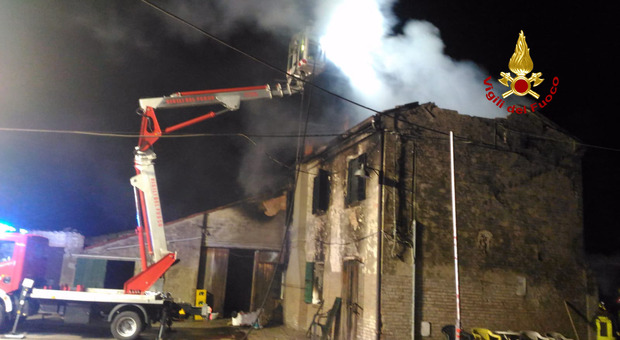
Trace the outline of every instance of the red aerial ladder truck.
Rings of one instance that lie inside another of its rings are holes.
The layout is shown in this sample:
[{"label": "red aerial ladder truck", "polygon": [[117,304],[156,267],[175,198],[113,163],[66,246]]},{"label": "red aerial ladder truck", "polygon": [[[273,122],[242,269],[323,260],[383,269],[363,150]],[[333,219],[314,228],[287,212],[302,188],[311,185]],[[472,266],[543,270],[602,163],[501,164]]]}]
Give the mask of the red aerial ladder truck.
[{"label": "red aerial ladder truck", "polygon": [[[162,136],[230,111],[238,110],[242,101],[268,99],[290,95],[303,91],[304,83],[314,74],[321,73],[325,64],[325,57],[318,44],[314,43],[307,30],[294,36],[290,43],[286,83],[271,87],[267,85],[225,89],[173,93],[169,96],[139,99],[139,112],[142,117],[139,142],[134,151],[134,166],[137,174],[129,180],[134,189],[138,225],[137,230],[141,262],[141,272],[127,281],[123,290],[87,288],[72,290],[44,289],[41,282],[45,275],[45,250],[48,245],[47,239],[36,235],[17,233],[0,233],[0,327],[10,325],[14,319],[13,333],[20,317],[34,314],[43,308],[47,314],[53,311],[61,315],[66,323],[88,323],[99,317],[110,323],[111,332],[116,339],[136,339],[144,328],[151,323],[160,322],[159,339],[163,335],[164,327],[181,307],[191,314],[198,311],[190,305],[175,303],[170,294],[150,290],[153,286],[178,259],[175,253],[168,250],[156,177],[153,161],[157,158],[151,146]],[[154,110],[220,104],[223,108],[166,128],[161,129]]]}]

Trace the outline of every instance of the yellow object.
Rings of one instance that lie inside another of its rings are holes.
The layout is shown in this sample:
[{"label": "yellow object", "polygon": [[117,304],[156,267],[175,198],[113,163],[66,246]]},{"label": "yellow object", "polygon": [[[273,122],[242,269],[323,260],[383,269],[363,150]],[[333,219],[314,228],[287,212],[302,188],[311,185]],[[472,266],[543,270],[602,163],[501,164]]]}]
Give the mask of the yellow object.
[{"label": "yellow object", "polygon": [[[195,306],[197,307],[201,307],[206,304],[207,294],[207,290],[205,289],[196,289],[195,296]],[[202,316],[198,315],[194,315],[194,320],[199,321],[204,319]]]},{"label": "yellow object", "polygon": [[498,336],[500,335],[494,333],[488,329],[482,328],[473,328],[472,330],[472,334],[473,334],[475,339],[478,340],[502,340],[501,336]]},{"label": "yellow object", "polygon": [[605,316],[599,316],[596,318],[597,340],[615,340],[613,332],[613,328],[611,320]]}]

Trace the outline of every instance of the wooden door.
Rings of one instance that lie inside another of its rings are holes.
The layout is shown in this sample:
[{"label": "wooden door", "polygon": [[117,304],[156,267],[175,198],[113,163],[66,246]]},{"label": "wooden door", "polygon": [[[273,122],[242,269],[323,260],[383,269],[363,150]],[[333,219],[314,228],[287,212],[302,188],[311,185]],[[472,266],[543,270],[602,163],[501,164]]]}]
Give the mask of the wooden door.
[{"label": "wooden door", "polygon": [[358,303],[359,296],[358,292],[359,282],[359,272],[360,262],[355,259],[351,260],[346,260],[343,264],[343,290],[342,294],[343,302],[341,315],[342,319],[342,333],[342,339],[348,340],[356,338],[358,316],[361,311],[361,307]]},{"label": "wooden door", "polygon": [[251,310],[254,311],[264,307],[264,320],[271,322],[274,316],[274,311],[277,305],[280,295],[281,273],[278,269],[278,252],[272,251],[256,251],[255,254],[252,289]]},{"label": "wooden door", "polygon": [[205,279],[204,287],[207,291],[208,295],[213,297],[213,305],[211,305],[213,312],[224,314],[224,301],[226,294],[226,280],[228,272],[228,267],[229,249],[221,248],[207,248]]}]

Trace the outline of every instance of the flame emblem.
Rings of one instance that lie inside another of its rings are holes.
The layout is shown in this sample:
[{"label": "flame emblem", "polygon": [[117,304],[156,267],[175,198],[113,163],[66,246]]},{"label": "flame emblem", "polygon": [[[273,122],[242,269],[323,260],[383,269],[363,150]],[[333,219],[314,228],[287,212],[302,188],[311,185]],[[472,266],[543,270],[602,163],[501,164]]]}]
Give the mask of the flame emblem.
[{"label": "flame emblem", "polygon": [[524,96],[529,94],[538,99],[539,95],[531,89],[542,83],[544,79],[541,80],[542,72],[532,73],[530,77],[526,79],[526,75],[533,70],[533,62],[530,56],[529,49],[527,45],[523,31],[521,31],[515,48],[515,51],[509,61],[509,69],[517,76],[513,78],[510,73],[501,72],[500,75],[503,77],[498,81],[505,86],[510,87],[510,90],[502,94],[502,97],[505,98],[513,94],[520,96]]}]

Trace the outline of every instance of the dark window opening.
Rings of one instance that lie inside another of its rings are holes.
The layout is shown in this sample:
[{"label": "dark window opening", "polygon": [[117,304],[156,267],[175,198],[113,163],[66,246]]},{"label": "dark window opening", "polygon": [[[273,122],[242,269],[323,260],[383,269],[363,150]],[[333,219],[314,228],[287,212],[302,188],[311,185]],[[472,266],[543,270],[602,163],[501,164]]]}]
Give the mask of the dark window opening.
[{"label": "dark window opening", "polygon": [[318,175],[314,179],[313,194],[313,198],[312,213],[315,214],[323,213],[327,210],[329,205],[330,191],[329,175],[328,171],[320,169]]},{"label": "dark window opening", "polygon": [[135,263],[136,262],[132,261],[108,260],[106,264],[106,271],[104,279],[104,287],[111,289],[123,289],[125,282],[134,276]]},{"label": "dark window opening", "polygon": [[125,282],[134,276],[135,262],[133,261],[117,260],[82,258],[77,259],[75,276],[73,284],[75,286],[80,285],[86,288],[123,289]]},{"label": "dark window opening", "polygon": [[233,311],[240,312],[250,312],[250,307],[252,286],[252,282],[254,266],[254,250],[242,249],[230,249],[229,253],[224,304],[224,317],[230,317]]},{"label": "dark window opening", "polygon": [[11,241],[7,241],[3,240],[4,241],[0,241],[0,262],[5,262],[10,261],[13,257],[15,242]]},{"label": "dark window opening", "polygon": [[363,154],[358,157],[349,161],[348,165],[347,182],[347,190],[346,194],[345,201],[347,205],[351,205],[357,202],[364,200],[366,197],[365,193],[366,185],[366,177],[364,176],[364,172],[366,164],[366,154]]}]

